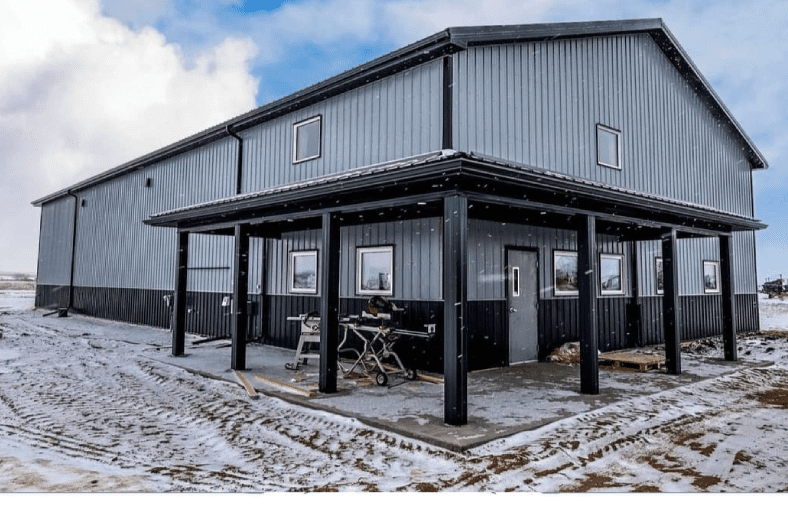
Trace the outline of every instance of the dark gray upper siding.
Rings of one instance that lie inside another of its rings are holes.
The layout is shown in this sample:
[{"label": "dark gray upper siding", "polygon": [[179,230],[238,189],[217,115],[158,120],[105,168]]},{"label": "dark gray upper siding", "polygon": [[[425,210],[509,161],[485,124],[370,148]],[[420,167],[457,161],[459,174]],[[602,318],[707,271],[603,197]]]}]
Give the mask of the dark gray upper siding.
[{"label": "dark gray upper siding", "polygon": [[[442,133],[442,69],[440,60],[436,60],[355,89],[242,132],[244,143],[243,192],[252,192],[383,162],[405,158],[414,155],[440,150]],[[293,124],[318,115],[322,116],[322,151],[319,159],[293,164]]]},{"label": "dark gray upper siding", "polygon": [[[442,218],[424,218],[342,227],[340,233],[340,296],[345,297],[360,297],[355,293],[356,277],[356,251],[358,247],[393,246],[393,277],[394,297],[399,300],[442,300]],[[289,257],[289,251],[315,250],[322,251],[322,245],[319,229],[286,233],[279,239],[269,241],[268,276],[266,292],[273,295],[290,295],[287,288]]]},{"label": "dark gray upper siding", "polygon": [[[713,116],[707,103],[703,101],[647,33],[623,35],[473,47],[455,54],[454,115],[454,149],[480,153],[621,187],[700,204],[752,217],[751,167],[742,140]],[[596,164],[596,125],[600,123],[622,131],[622,171]]]},{"label": "dark gray upper siding", "polygon": [[[469,273],[468,294],[470,300],[505,300],[505,283],[504,268],[506,247],[537,250],[539,254],[539,299],[554,299],[553,284],[553,252],[557,250],[577,251],[576,231],[557,228],[514,224],[472,219],[469,224]],[[704,295],[702,265],[704,260],[719,261],[719,241],[715,238],[679,239],[679,295]],[[756,293],[754,236],[752,232],[734,233],[734,275],[737,294]],[[655,282],[655,258],[661,257],[661,245],[659,241],[639,241],[637,245],[639,296],[657,296]],[[624,255],[624,295],[632,296],[629,274],[629,262],[632,257],[629,243],[617,241],[615,237],[607,235],[599,235],[599,253]]]},{"label": "dark gray upper siding", "polygon": [[[155,212],[230,195],[235,187],[236,141],[229,137],[123,176],[96,185],[77,193],[84,205],[78,208],[77,224],[78,228],[75,276],[75,285],[118,288],[171,289],[174,279],[174,253],[176,232],[169,230],[156,229],[143,224],[143,220]],[[232,254],[232,240],[225,237],[196,236],[190,252],[189,267],[221,267],[230,265]],[[226,291],[230,275],[227,270],[196,270],[189,275],[190,290]],[[41,252],[43,260],[56,262],[55,269],[68,268],[68,262],[48,250],[51,240],[47,234],[42,234]],[[38,273],[46,282],[52,272],[44,268]],[[150,178],[150,187],[145,186]]]},{"label": "dark gray upper siding", "polygon": [[67,196],[42,205],[41,210],[41,229],[39,237],[39,246],[37,284],[49,285],[68,285],[70,281],[70,267],[72,248],[74,198]]}]

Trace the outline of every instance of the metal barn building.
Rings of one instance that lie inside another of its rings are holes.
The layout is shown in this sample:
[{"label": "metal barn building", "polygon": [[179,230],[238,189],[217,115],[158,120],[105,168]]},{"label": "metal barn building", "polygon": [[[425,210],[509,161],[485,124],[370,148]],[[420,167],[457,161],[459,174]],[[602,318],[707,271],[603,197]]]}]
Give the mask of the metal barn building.
[{"label": "metal barn building", "polygon": [[313,311],[321,313],[320,391],[335,392],[339,314],[359,313],[371,295],[384,295],[405,309],[403,326],[419,329],[426,323],[437,324],[437,339],[405,356],[414,367],[444,373],[445,422],[458,425],[467,422],[467,371],[545,358],[553,348],[573,339],[581,342],[581,391],[598,393],[597,352],[665,341],[668,372],[681,373],[679,340],[724,334],[726,359],[736,360],[736,330],[758,330],[754,231],[766,227],[754,217],[752,170],[767,168],[765,159],[660,19],[451,28],[33,202],[42,209],[36,306],[69,308],[87,315],[173,329],[173,354],[184,354],[184,332],[233,337],[232,368],[245,368],[247,340],[295,348],[298,328],[285,318]]}]

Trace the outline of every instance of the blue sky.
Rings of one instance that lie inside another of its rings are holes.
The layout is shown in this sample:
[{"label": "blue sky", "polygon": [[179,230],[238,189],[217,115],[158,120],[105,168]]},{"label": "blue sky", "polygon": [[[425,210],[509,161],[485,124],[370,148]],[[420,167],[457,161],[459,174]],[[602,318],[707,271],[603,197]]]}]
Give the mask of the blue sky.
[{"label": "blue sky", "polygon": [[286,2],[223,0],[51,0],[45,3],[0,0],[0,201],[0,271],[32,271],[36,269],[38,210],[28,206],[30,201],[352,67],[450,26],[661,17],[771,164],[768,170],[755,172],[756,216],[771,226],[757,235],[759,278],[782,273],[788,276],[788,224],[783,213],[788,207],[788,169],[784,166],[788,144],[788,62],[788,7],[780,1],[636,0],[629,1],[523,0],[297,0]]}]

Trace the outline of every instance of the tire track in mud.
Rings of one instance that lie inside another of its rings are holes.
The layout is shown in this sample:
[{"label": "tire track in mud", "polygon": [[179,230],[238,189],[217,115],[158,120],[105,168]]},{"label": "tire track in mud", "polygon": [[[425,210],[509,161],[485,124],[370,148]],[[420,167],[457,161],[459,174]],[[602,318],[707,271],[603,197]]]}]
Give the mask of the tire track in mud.
[{"label": "tire track in mud", "polygon": [[[471,451],[477,455],[468,460],[494,476],[489,485],[505,479],[507,474],[518,472],[523,477],[521,486],[526,486],[541,477],[564,472],[576,479],[578,474],[590,477],[583,487],[610,487],[619,484],[587,471],[594,463],[615,452],[625,450],[632,459],[651,466],[655,470],[688,478],[695,489],[704,490],[722,480],[715,475],[703,475],[674,456],[665,453],[665,464],[661,460],[658,445],[668,444],[710,457],[717,447],[715,441],[700,442],[707,433],[705,424],[729,415],[747,412],[749,395],[765,392],[774,387],[785,387],[788,383],[788,374],[785,370],[768,367],[743,370],[718,378],[639,399],[625,406],[616,405],[567,419],[526,436],[519,445],[514,445],[503,454],[485,454],[491,449],[489,445]],[[720,405],[719,401],[727,401],[731,405]],[[628,487],[635,488],[635,484],[627,483]],[[651,453],[637,457],[640,452]],[[693,431],[700,426],[700,432]]]}]

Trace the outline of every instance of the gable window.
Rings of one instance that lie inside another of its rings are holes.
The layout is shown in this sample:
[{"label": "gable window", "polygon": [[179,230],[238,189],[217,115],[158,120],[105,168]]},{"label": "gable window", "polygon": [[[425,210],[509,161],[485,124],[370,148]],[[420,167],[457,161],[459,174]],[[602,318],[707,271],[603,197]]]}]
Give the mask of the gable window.
[{"label": "gable window", "polygon": [[377,247],[357,248],[357,293],[363,295],[393,295],[393,246],[381,246]]},{"label": "gable window", "polygon": [[621,170],[621,132],[597,123],[597,161],[599,165]]},{"label": "gable window", "polygon": [[560,251],[556,250],[553,255],[554,263],[554,292],[556,296],[563,296],[578,295],[578,274],[577,276],[578,259],[577,252],[571,251]]},{"label": "gable window", "polygon": [[311,250],[309,251],[294,251],[290,253],[288,284],[288,291],[291,293],[296,293],[317,294],[317,250]]},{"label": "gable window", "polygon": [[602,254],[600,257],[600,291],[602,295],[624,295],[623,284],[623,255],[609,254]]},{"label": "gable window", "polygon": [[704,289],[704,293],[720,293],[719,276],[719,263],[716,261],[703,261]]},{"label": "gable window", "polygon": [[321,116],[316,116],[304,121],[294,124],[293,136],[294,138],[293,163],[298,163],[321,157]]}]

